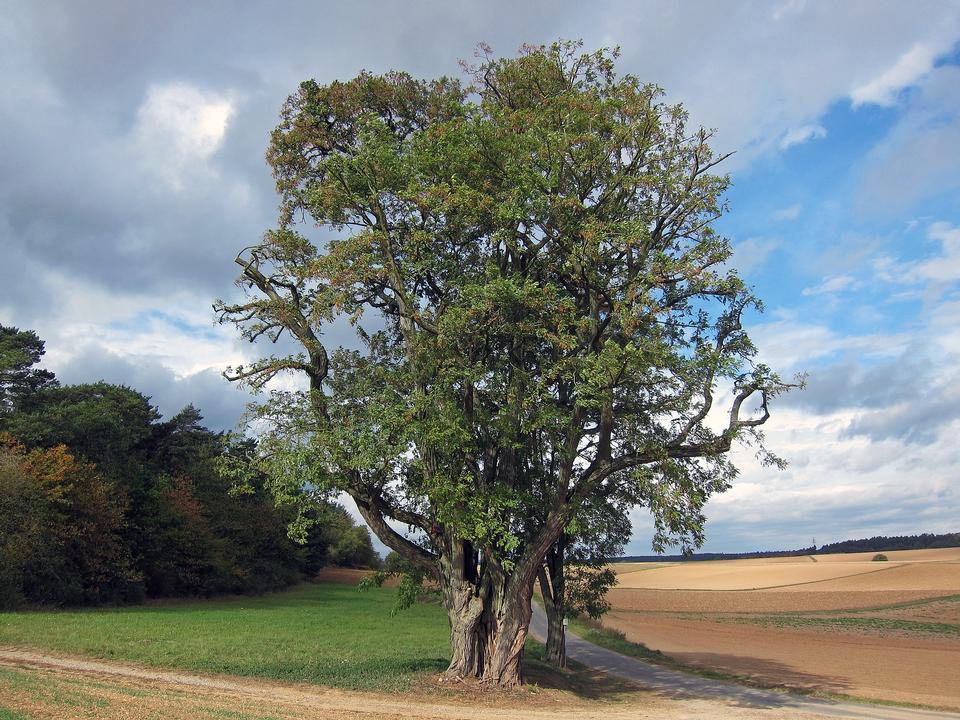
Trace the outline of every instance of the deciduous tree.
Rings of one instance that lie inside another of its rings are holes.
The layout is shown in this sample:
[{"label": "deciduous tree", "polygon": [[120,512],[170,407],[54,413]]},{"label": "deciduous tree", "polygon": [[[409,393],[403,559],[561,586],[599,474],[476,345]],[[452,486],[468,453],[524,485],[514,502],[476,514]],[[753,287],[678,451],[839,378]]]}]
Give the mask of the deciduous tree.
[{"label": "deciduous tree", "polygon": [[[438,579],[451,625],[450,676],[507,685],[519,682],[532,590],[545,556],[592,497],[619,495],[641,498],[666,528],[696,526],[707,497],[726,488],[735,471],[725,456],[735,440],[759,443],[771,400],[785,388],[778,377],[760,363],[742,325],[743,314],[758,304],[728,263],[731,246],[713,230],[728,181],[712,171],[724,159],[709,149],[710,132],[689,126],[683,108],[665,103],[660,89],[615,71],[616,52],[582,53],[575,42],[524,48],[517,58],[480,57],[466,84],[449,78],[421,82],[400,71],[323,85],[309,80],[287,101],[267,152],[282,200],[279,226],[237,256],[245,300],[214,305],[222,321],[236,323],[250,341],[290,334],[300,349],[227,370],[227,376],[259,390],[285,370],[304,375],[304,392],[272,392],[260,406],[258,422],[268,427],[255,462],[270,473],[275,491],[286,498],[349,492],[367,523],[387,546]],[[357,329],[354,349],[328,347],[323,332],[344,318]],[[299,218],[308,218],[327,234],[301,232]],[[717,423],[714,399],[729,396],[726,411]]]}]

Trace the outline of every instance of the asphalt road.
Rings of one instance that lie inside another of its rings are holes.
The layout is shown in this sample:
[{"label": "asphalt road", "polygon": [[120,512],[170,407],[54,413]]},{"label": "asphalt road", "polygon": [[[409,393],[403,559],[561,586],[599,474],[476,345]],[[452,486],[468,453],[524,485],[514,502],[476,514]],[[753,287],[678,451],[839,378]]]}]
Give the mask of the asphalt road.
[{"label": "asphalt road", "polygon": [[[960,720],[960,714],[956,713],[892,707],[816,699],[794,694],[762,690],[728,682],[712,680],[672,670],[619,654],[591,643],[568,631],[566,638],[567,657],[588,666],[634,682],[663,694],[712,698],[725,701],[738,706],[772,710],[785,709],[797,710],[826,717],[880,720],[915,720],[923,718],[947,720]],[[534,602],[531,633],[542,642],[545,638],[547,626],[545,612]]]}]

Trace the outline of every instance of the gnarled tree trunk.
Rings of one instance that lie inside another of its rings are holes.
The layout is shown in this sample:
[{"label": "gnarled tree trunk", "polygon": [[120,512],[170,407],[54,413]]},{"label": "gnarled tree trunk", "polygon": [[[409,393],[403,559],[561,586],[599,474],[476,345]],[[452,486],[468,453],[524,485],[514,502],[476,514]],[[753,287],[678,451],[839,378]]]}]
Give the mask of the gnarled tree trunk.
[{"label": "gnarled tree trunk", "polygon": [[530,605],[532,582],[517,582],[524,578],[505,575],[495,563],[487,562],[482,569],[476,564],[470,542],[454,541],[448,545],[450,551],[440,559],[441,590],[450,623],[451,643],[451,661],[445,675],[456,679],[476,678],[487,684],[509,687],[522,683],[522,658],[531,615]]},{"label": "gnarled tree trunk", "polygon": [[482,677],[490,644],[490,600],[489,593],[476,593],[476,587],[457,578],[444,577],[441,582],[444,602],[450,624],[451,660],[445,675],[457,678]]},{"label": "gnarled tree trunk", "polygon": [[500,604],[495,631],[489,644],[491,651],[482,676],[485,683],[502,687],[511,687],[521,684],[523,652],[531,618],[531,607],[532,581],[511,588],[504,602]]}]

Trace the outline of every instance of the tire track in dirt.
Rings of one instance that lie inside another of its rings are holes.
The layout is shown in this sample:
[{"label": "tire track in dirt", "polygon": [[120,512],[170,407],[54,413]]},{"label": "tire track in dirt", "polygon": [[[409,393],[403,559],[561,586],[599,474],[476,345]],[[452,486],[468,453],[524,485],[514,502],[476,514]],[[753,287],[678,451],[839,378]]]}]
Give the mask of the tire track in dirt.
[{"label": "tire track in dirt", "polygon": [[55,655],[19,648],[0,648],[0,666],[26,672],[49,683],[64,679],[97,688],[100,697],[109,699],[108,707],[97,707],[91,715],[80,715],[76,707],[29,706],[17,692],[6,693],[0,681],[0,704],[13,702],[14,706],[29,712],[31,717],[60,719],[86,717],[108,719],[154,717],[176,718],[221,717],[241,707],[244,717],[269,717],[293,720],[322,717],[326,720],[391,720],[413,718],[433,718],[437,720],[513,720],[517,718],[536,720],[556,720],[557,716],[587,720],[689,720],[708,718],[719,720],[812,720],[819,716],[807,713],[750,707],[698,698],[669,698],[639,691],[626,701],[589,700],[539,693],[522,696],[491,692],[458,693],[454,690],[440,700],[425,693],[409,695],[385,695],[355,692],[247,678],[206,675],[144,667],[126,663]]}]

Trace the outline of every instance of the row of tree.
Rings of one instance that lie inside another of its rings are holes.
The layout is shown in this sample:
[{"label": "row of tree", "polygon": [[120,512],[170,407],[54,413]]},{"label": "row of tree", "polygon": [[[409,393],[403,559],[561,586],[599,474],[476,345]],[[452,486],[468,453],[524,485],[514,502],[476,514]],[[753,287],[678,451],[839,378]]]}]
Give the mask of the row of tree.
[{"label": "row of tree", "polygon": [[922,533],[922,534],[902,536],[878,536],[862,539],[842,541],[823,545],[816,549],[816,554],[856,552],[868,552],[960,547],[960,533],[950,533],[940,534]]},{"label": "row of tree", "polygon": [[[357,526],[343,508],[324,502],[296,509],[278,505],[255,475],[238,494],[217,468],[223,456],[253,453],[253,442],[235,442],[204,427],[200,413],[192,405],[165,421],[145,396],[131,388],[103,383],[61,386],[51,372],[34,367],[43,354],[43,343],[33,332],[0,326],[0,608],[28,604],[47,606],[133,602],[152,597],[259,592],[288,585],[315,572],[326,563],[368,567],[379,562],[365,528]],[[299,543],[288,538],[288,527],[299,515]]]}]

